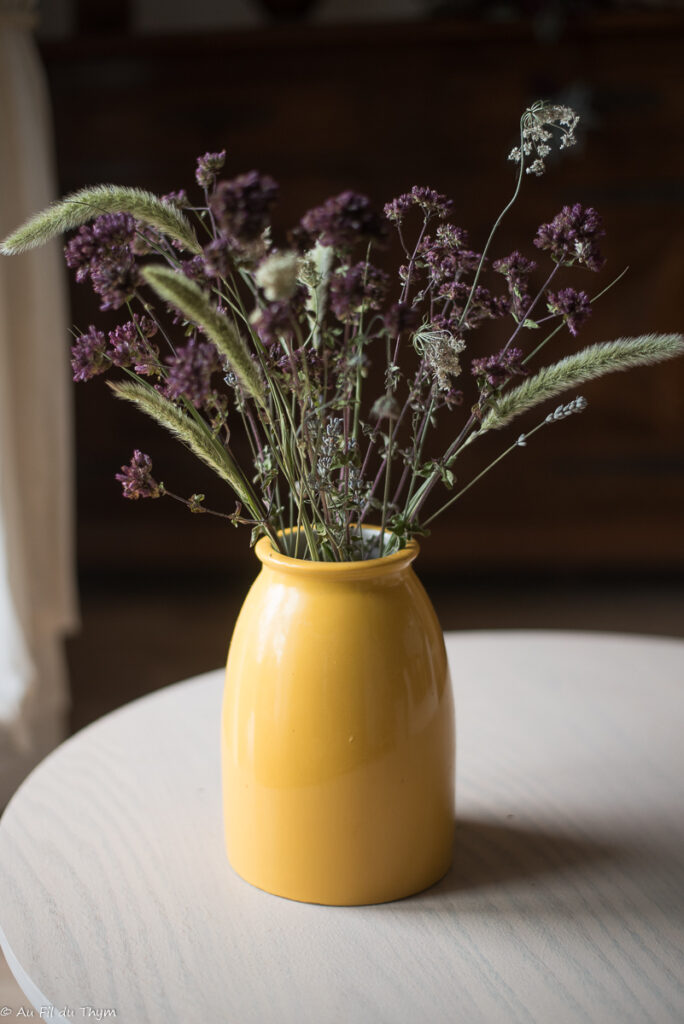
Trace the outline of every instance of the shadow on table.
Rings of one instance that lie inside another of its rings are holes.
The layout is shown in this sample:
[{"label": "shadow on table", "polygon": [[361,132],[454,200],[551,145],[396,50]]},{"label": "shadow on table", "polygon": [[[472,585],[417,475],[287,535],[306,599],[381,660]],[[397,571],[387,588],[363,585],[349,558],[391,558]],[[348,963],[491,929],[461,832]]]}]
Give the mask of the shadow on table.
[{"label": "shadow on table", "polygon": [[560,832],[527,828],[513,822],[491,823],[459,818],[456,825],[453,866],[444,878],[420,897],[421,902],[440,899],[444,894],[497,886],[518,880],[533,880],[537,877],[563,873],[592,863],[622,859],[626,852],[608,843],[564,835]]}]

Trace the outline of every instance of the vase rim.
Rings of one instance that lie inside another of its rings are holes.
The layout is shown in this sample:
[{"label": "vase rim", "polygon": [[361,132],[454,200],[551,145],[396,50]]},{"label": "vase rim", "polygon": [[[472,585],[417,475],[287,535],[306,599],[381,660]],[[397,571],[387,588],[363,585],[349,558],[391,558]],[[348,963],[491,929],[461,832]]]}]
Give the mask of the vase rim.
[{"label": "vase rim", "polygon": [[[263,565],[299,574],[316,575],[322,577],[345,578],[382,575],[394,572],[409,565],[417,556],[420,550],[418,542],[414,539],[409,540],[404,548],[385,556],[364,560],[338,562],[316,561],[293,557],[274,550],[270,538],[265,535],[255,545],[255,553]],[[380,526],[364,526],[364,530],[379,532]],[[289,533],[293,530],[287,530],[282,532]]]}]

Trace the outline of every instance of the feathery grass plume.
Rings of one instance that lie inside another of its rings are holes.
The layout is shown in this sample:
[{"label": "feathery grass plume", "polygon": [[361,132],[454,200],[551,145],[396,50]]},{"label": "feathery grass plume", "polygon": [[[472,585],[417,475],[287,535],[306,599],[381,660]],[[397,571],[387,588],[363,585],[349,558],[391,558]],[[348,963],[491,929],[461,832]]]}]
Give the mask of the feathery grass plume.
[{"label": "feathery grass plume", "polygon": [[159,230],[170,238],[180,242],[191,252],[200,253],[201,248],[190,223],[177,207],[142,189],[109,185],[102,185],[79,190],[52,204],[40,213],[35,215],[0,243],[0,252],[8,256],[40,246],[56,236],[80,226],[102,214],[113,213],[128,213],[136,219]]},{"label": "feathery grass plume", "polygon": [[143,277],[159,296],[174,306],[190,321],[198,325],[226,359],[241,384],[261,406],[265,406],[265,396],[263,383],[259,371],[250,357],[248,349],[233,324],[213,306],[199,286],[183,274],[162,266],[156,265],[143,268]]},{"label": "feathery grass plume", "polygon": [[117,397],[131,402],[184,443],[192,452],[231,486],[239,498],[257,517],[260,511],[255,507],[253,498],[245,481],[229,453],[219,443],[212,443],[211,437],[204,433],[198,424],[170,401],[147,385],[134,382],[108,382],[109,386]]},{"label": "feathery grass plume", "polygon": [[556,363],[543,368],[534,376],[529,378],[494,401],[493,406],[483,419],[479,433],[505,426],[519,415],[548,399],[556,396],[573,387],[611,372],[626,370],[636,366],[654,364],[684,353],[684,336],[677,334],[649,334],[634,338],[620,339],[591,346]]}]

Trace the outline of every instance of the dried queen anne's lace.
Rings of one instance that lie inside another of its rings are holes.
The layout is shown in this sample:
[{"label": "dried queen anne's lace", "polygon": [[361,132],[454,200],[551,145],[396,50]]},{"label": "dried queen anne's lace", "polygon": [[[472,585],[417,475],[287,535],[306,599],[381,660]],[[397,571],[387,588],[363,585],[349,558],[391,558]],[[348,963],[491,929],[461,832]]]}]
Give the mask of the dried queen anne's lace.
[{"label": "dried queen anne's lace", "polygon": [[335,274],[330,280],[330,305],[336,317],[342,322],[351,322],[367,309],[379,309],[385,299],[389,286],[389,278],[386,273],[366,262],[362,262],[348,268],[343,272]]},{"label": "dried queen anne's lace", "polygon": [[[526,174],[542,175],[546,169],[544,161],[551,152],[554,138],[558,138],[558,149],[564,149],[576,144],[575,130],[580,118],[570,107],[539,102],[527,109],[521,120],[521,145],[511,150],[509,159],[519,164],[524,157],[534,157],[533,161],[526,167]],[[553,127],[559,133],[554,136]]]},{"label": "dried queen anne's lace", "polygon": [[452,387],[451,379],[460,376],[461,368],[459,356],[466,346],[463,339],[457,338],[447,330],[423,330],[416,335],[414,343],[417,350],[422,353],[439,390],[447,393]]}]

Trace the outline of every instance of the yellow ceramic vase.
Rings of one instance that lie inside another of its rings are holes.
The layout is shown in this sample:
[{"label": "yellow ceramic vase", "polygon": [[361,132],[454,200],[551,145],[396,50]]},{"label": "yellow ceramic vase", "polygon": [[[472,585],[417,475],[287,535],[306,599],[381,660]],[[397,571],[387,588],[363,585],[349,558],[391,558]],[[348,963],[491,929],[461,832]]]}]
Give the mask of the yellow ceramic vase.
[{"label": "yellow ceramic vase", "polygon": [[446,873],[451,863],[454,820],[454,716],[452,692],[442,633],[430,601],[410,565],[419,550],[415,541],[396,554],[363,562],[330,563],[299,560],[275,552],[266,537],[255,546],[262,567],[240,613],[229,650],[222,718],[223,797],[228,858],[237,873],[258,888],[294,900],[333,905],[371,904],[402,898],[427,888]]}]

